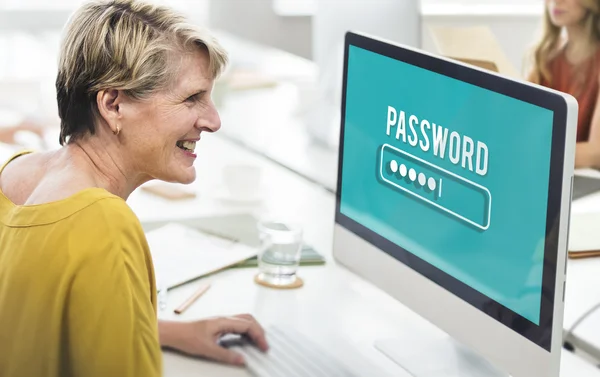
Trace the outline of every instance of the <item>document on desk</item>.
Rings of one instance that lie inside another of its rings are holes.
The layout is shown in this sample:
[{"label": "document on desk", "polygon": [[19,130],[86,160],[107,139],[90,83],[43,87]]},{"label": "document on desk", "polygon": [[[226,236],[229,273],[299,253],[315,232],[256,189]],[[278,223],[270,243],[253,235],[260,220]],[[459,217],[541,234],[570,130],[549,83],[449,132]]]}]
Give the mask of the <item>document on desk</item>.
[{"label": "document on desk", "polygon": [[219,237],[203,233],[195,229],[176,223],[169,223],[159,228],[151,231],[146,234],[152,256],[156,277],[157,284],[167,288],[172,288],[204,276],[224,269],[257,255],[256,249],[240,243]]},{"label": "document on desk", "polygon": [[585,213],[581,214],[571,214],[568,253],[570,258],[580,258],[600,256],[600,214],[596,213]]}]

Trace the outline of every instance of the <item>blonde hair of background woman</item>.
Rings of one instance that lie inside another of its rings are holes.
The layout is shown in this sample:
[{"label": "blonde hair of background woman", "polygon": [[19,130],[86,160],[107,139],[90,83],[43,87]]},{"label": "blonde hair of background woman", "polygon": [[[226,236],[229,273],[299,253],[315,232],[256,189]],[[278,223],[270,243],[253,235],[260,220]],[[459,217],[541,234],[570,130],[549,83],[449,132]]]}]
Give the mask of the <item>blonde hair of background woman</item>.
[{"label": "blonde hair of background woman", "polygon": [[[547,7],[543,15],[542,35],[537,45],[533,48],[532,59],[531,80],[539,84],[543,79],[551,83],[552,77],[549,71],[548,64],[557,53],[563,46],[564,41],[562,37],[562,28],[554,25],[551,20]],[[579,0],[581,4],[586,10],[586,15],[582,22],[591,42],[595,44],[600,42],[600,0]]]}]

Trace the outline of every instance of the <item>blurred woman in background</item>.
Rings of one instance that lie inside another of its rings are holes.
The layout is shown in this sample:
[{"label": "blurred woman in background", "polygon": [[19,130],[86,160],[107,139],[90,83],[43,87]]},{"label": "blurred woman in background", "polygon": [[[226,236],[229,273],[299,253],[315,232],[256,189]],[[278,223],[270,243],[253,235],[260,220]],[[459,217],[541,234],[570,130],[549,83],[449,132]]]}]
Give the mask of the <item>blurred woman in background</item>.
[{"label": "blurred woman in background", "polygon": [[547,87],[570,94],[576,98],[579,104],[575,168],[600,168],[600,114],[598,110],[600,81],[600,6],[600,0],[545,0],[544,30],[542,37],[535,47],[533,57],[533,67],[528,80]]}]

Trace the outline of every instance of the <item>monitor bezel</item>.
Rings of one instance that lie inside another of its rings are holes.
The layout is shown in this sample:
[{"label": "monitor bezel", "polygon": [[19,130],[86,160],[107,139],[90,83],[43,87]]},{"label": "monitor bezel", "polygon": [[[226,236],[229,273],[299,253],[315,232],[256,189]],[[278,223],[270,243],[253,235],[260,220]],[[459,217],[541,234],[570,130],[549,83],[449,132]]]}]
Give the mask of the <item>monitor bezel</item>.
[{"label": "monitor bezel", "polygon": [[[481,69],[458,63],[444,58],[418,52],[414,50],[348,31],[345,38],[341,113],[341,121],[338,158],[335,223],[339,225],[386,253],[439,286],[522,336],[547,351],[551,352],[554,320],[554,308],[557,286],[556,282],[558,255],[557,245],[559,236],[561,207],[561,197],[563,190],[563,179],[567,114],[567,106],[564,99],[561,95],[547,91],[497,75],[488,73]],[[347,81],[349,49],[351,45],[483,88],[497,92],[547,109],[553,112],[552,146],[549,170],[548,194],[546,220],[546,236],[542,285],[540,324],[539,326],[416,256],[344,215],[340,211],[342,184]]]}]

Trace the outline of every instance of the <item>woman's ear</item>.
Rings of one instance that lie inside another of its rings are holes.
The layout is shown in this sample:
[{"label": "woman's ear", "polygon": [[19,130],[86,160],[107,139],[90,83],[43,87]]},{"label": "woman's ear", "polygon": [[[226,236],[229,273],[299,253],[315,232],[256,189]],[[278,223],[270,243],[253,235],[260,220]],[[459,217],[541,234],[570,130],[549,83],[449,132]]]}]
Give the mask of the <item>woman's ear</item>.
[{"label": "woman's ear", "polygon": [[114,89],[102,90],[97,93],[97,105],[100,115],[113,133],[117,134],[120,130],[119,125],[121,118],[120,106],[123,99],[123,94],[121,91]]}]

